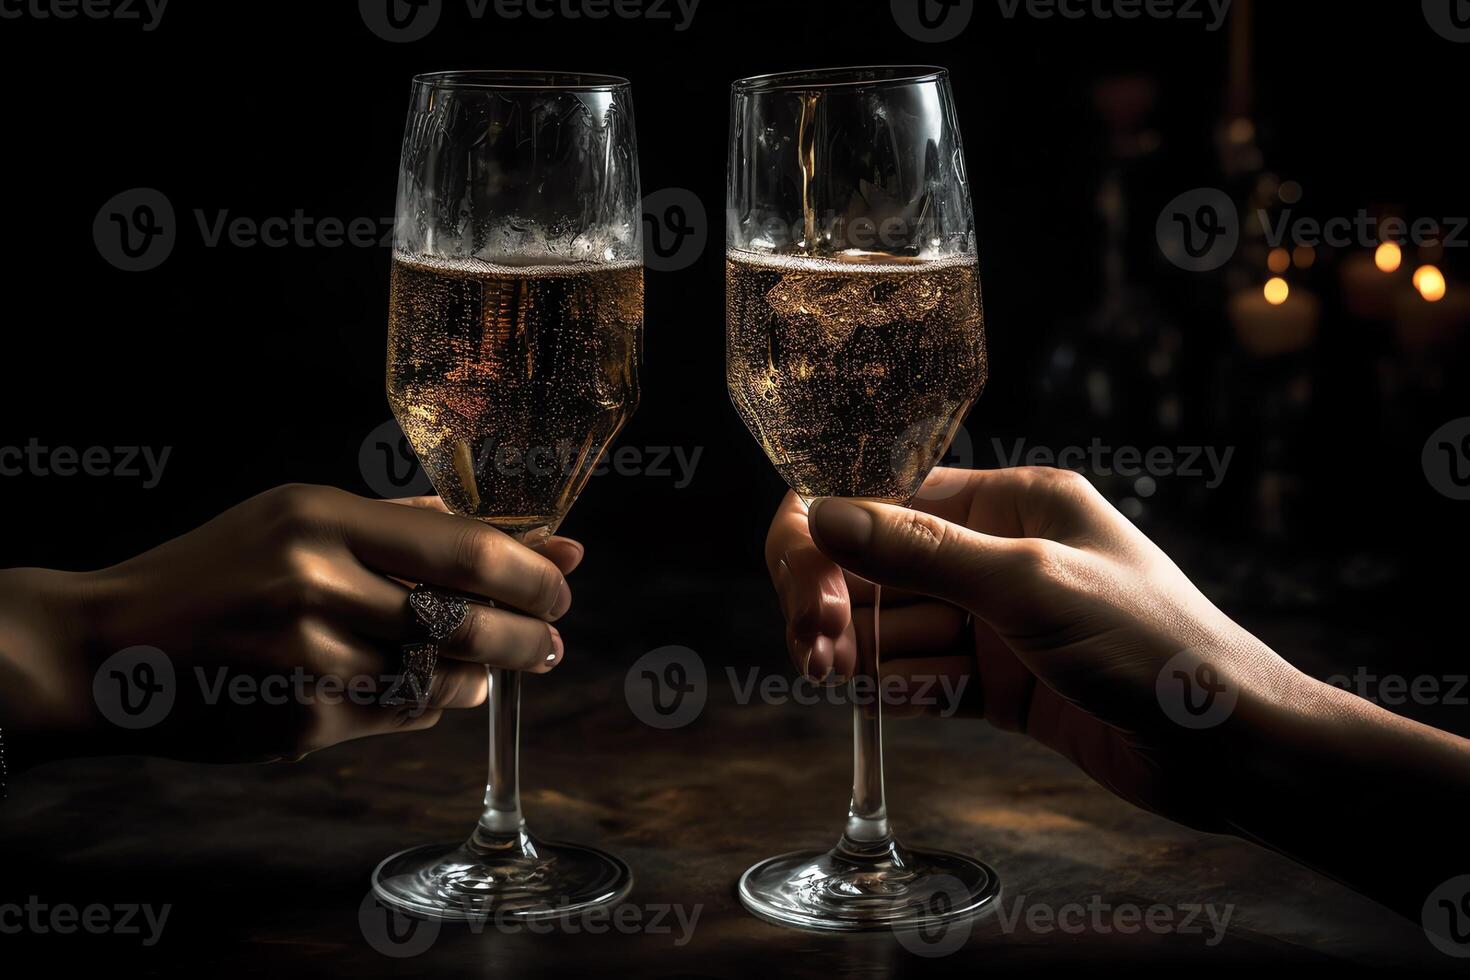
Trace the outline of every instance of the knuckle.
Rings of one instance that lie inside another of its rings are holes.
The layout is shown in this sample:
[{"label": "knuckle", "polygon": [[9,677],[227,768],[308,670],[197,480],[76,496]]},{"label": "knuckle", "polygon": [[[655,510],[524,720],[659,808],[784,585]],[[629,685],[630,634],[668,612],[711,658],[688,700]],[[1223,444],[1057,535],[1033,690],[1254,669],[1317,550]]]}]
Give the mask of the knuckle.
[{"label": "knuckle", "polygon": [[910,510],[904,510],[893,521],[893,533],[902,553],[917,553],[923,555],[932,555],[945,547],[948,536],[947,524],[921,512]]},{"label": "knuckle", "polygon": [[288,484],[271,489],[261,496],[263,505],[272,516],[287,522],[309,517],[315,513],[317,493],[319,488],[304,484]]},{"label": "knuckle", "polygon": [[493,532],[475,523],[465,522],[467,526],[459,530],[453,559],[456,570],[464,577],[472,582],[483,583],[489,581],[498,561],[500,549],[498,540]]},{"label": "knuckle", "polygon": [[1022,573],[1035,580],[1053,581],[1065,578],[1060,548],[1055,543],[1045,539],[1028,538],[1019,540],[1013,545],[1014,555]]},{"label": "knuckle", "polygon": [[538,566],[539,581],[536,594],[536,603],[539,611],[544,615],[549,615],[556,604],[560,595],[563,577],[559,569],[549,561],[543,560]]},{"label": "knuckle", "polygon": [[471,603],[457,637],[452,639],[456,646],[462,647],[465,651],[483,653],[491,640],[487,622],[489,612],[476,603]]},{"label": "knuckle", "polygon": [[278,610],[290,616],[300,616],[324,608],[335,591],[335,584],[328,562],[323,558],[304,549],[292,548],[283,553],[281,571],[275,580],[274,603]]},{"label": "knuckle", "polygon": [[1087,478],[1077,471],[1063,468],[1035,466],[1027,468],[1027,475],[1039,486],[1056,491],[1074,491],[1091,485]]}]

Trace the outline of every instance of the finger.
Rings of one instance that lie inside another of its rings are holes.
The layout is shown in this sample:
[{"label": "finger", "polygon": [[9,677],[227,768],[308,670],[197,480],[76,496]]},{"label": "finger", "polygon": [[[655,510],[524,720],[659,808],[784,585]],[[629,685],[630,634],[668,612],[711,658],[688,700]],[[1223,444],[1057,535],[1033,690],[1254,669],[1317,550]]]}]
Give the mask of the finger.
[{"label": "finger", "polygon": [[946,718],[955,716],[983,718],[984,699],[974,659],[968,656],[949,656],[906,659],[884,665],[881,684],[884,693],[883,710],[889,717],[904,718],[927,716]]},{"label": "finger", "polygon": [[548,673],[564,660],[564,642],[559,630],[545,622],[505,610],[495,609],[471,602],[464,623],[448,638],[440,642],[441,656],[483,665],[535,673]]},{"label": "finger", "polygon": [[[303,623],[304,648],[294,653],[316,682],[312,689],[314,696],[331,705],[338,702],[370,707],[383,707],[383,697],[394,687],[401,687],[400,681],[404,668],[404,657],[398,646],[366,640],[342,627],[312,618]],[[484,702],[487,680],[483,666],[440,656],[432,676],[427,707],[435,709],[473,707]],[[321,684],[320,678],[332,678],[330,691]],[[546,629],[548,625],[528,619]]]},{"label": "finger", "polygon": [[891,608],[884,602],[879,614],[880,656],[886,665],[890,659],[922,657],[954,651],[962,647],[969,636],[968,624],[970,616],[966,611],[948,603],[932,600]]},{"label": "finger", "polygon": [[482,596],[532,615],[554,620],[564,614],[571,602],[571,592],[562,572],[553,561],[483,523],[414,506],[403,506],[342,494],[336,513],[350,550],[366,566],[382,574]]},{"label": "finger", "polygon": [[978,532],[925,513],[891,505],[820,497],[808,512],[814,542],[830,559],[869,581],[933,595],[982,615],[1008,618],[1007,602],[1028,590],[1044,558],[1044,549],[1050,542],[999,537]]},{"label": "finger", "polygon": [[434,495],[397,498],[385,498],[386,502],[404,506],[415,507],[447,514],[451,512],[440,496]]},{"label": "finger", "polygon": [[970,470],[939,468],[933,470],[913,502],[913,508],[984,533],[997,536],[1043,538],[1070,544],[1141,533],[1106,501],[1085,476],[1071,470],[1047,467],[1014,467],[990,470]]},{"label": "finger", "polygon": [[[564,648],[560,632],[545,621],[482,603],[467,601],[464,621],[448,637],[437,641],[441,657],[482,665],[539,673],[546,673],[561,662]],[[358,566],[340,572],[340,588],[332,591],[327,610],[332,621],[348,624],[358,633],[396,645],[426,640],[426,632],[408,605],[408,588]]]},{"label": "finger", "polygon": [[[791,573],[805,572],[815,582],[798,578],[794,584],[805,593],[817,593],[835,596],[841,595],[844,585],[851,602],[872,604],[872,584],[853,576],[846,576],[842,583],[835,580],[841,572],[815,548],[809,533],[806,504],[795,494],[788,492],[778,509],[768,533],[765,554],[769,570],[786,612],[786,595],[782,585],[782,565],[784,561]],[[899,603],[914,598],[913,594],[897,589],[889,589],[883,594],[887,603]],[[829,635],[838,635],[847,617],[841,616],[834,620],[823,620],[821,630]],[[821,560],[804,557],[807,552],[815,552]],[[810,635],[812,628],[809,624],[803,627],[803,632]],[[789,556],[794,554],[800,556],[798,562],[792,562]]]},{"label": "finger", "polygon": [[389,708],[381,705],[344,704],[319,712],[310,736],[309,751],[315,751],[344,742],[372,736],[420,731],[434,727],[442,716],[442,710],[411,703]]},{"label": "finger", "polygon": [[1037,689],[1036,676],[1017,657],[1007,644],[982,620],[972,626],[974,655],[980,678],[984,698],[983,715],[995,726],[1006,731],[1025,731]]},{"label": "finger", "polygon": [[[367,705],[386,709],[395,705],[390,703],[390,699],[418,702],[424,707],[436,710],[474,708],[484,703],[489,686],[485,668],[472,663],[446,659],[441,656],[437,661],[429,683],[428,698],[424,700],[421,691],[414,688],[414,683],[422,683],[403,676],[404,665],[402,657],[386,657],[375,699]],[[357,698],[353,703],[368,703]]]},{"label": "finger", "polygon": [[809,543],[804,547],[788,551],[778,566],[776,586],[783,611],[795,637],[814,641],[818,636],[839,637],[850,620],[850,604],[846,578],[841,570]]},{"label": "finger", "polygon": [[583,559],[585,552],[583,545],[574,539],[563,537],[551,537],[536,549],[555,564],[563,575],[568,575],[578,567]]}]

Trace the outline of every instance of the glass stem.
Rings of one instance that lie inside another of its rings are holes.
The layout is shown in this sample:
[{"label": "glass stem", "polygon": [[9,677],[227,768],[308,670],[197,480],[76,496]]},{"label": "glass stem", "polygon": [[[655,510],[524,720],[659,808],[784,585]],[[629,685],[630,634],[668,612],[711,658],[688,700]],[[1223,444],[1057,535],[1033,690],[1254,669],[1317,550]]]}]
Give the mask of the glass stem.
[{"label": "glass stem", "polygon": [[[871,635],[866,643],[859,637],[857,666],[848,685],[853,702],[854,762],[852,795],[846,828],[838,849],[851,857],[874,858],[891,856],[894,840],[887,818],[883,770],[881,714],[881,681],[879,655],[879,627],[881,588],[875,584],[872,609]],[[861,690],[859,686],[865,679],[870,686],[868,691]]]},{"label": "glass stem", "polygon": [[520,677],[519,671],[487,666],[489,718],[488,746],[489,757],[484,806],[477,830],[477,836],[492,839],[521,836],[525,825],[520,805],[518,779],[518,736]]},{"label": "glass stem", "polygon": [[[520,805],[518,763],[521,674],[515,670],[487,667],[488,741],[488,765],[483,809],[470,845],[484,851],[519,851],[524,854],[534,854]],[[507,533],[521,543],[543,540],[550,533],[543,529]]]}]

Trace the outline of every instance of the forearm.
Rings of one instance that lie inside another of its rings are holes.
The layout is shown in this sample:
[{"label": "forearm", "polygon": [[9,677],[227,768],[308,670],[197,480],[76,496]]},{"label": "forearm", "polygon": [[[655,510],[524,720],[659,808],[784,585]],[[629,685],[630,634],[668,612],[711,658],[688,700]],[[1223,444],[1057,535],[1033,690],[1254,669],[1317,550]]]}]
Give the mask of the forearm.
[{"label": "forearm", "polygon": [[12,773],[45,760],[72,754],[96,716],[86,669],[88,609],[86,575],[41,569],[0,569],[0,729],[4,729],[9,767]]},{"label": "forearm", "polygon": [[1470,741],[1395,715],[1340,689],[1303,677],[1290,696],[1270,705],[1246,711],[1247,725],[1225,764],[1230,788],[1227,819],[1236,832],[1336,879],[1417,921],[1424,901],[1441,881],[1467,871],[1462,809],[1470,794]]}]

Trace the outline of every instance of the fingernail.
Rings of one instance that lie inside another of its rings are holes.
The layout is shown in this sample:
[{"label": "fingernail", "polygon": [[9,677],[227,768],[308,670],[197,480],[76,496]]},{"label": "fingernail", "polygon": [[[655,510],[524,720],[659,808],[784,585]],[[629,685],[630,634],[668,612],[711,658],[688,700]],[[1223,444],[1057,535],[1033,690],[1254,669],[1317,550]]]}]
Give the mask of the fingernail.
[{"label": "fingernail", "polygon": [[796,651],[801,664],[800,670],[803,677],[809,677],[809,668],[813,652],[813,645],[810,641],[799,639],[796,642]]},{"label": "fingernail", "polygon": [[835,644],[831,638],[824,635],[818,637],[813,646],[814,658],[818,665],[816,669],[820,671],[820,676],[813,673],[812,668],[805,671],[806,676],[817,683],[821,683],[824,678],[831,672],[833,663],[835,659]]},{"label": "fingernail", "polygon": [[569,586],[563,579],[558,596],[549,614],[552,619],[559,618],[567,612],[572,602],[572,594]]},{"label": "fingernail", "polygon": [[550,631],[553,648],[552,652],[546,656],[545,661],[548,670],[560,662],[564,653],[564,642],[562,637],[558,630],[554,627],[548,627]]},{"label": "fingernail", "polygon": [[866,509],[841,498],[823,497],[814,500],[809,509],[809,527],[815,540],[824,550],[851,554],[864,552],[868,548],[873,532],[873,519]]},{"label": "fingernail", "polygon": [[779,602],[784,616],[789,617],[789,592],[792,576],[789,566],[784,558],[778,560],[778,567],[775,584]]}]

